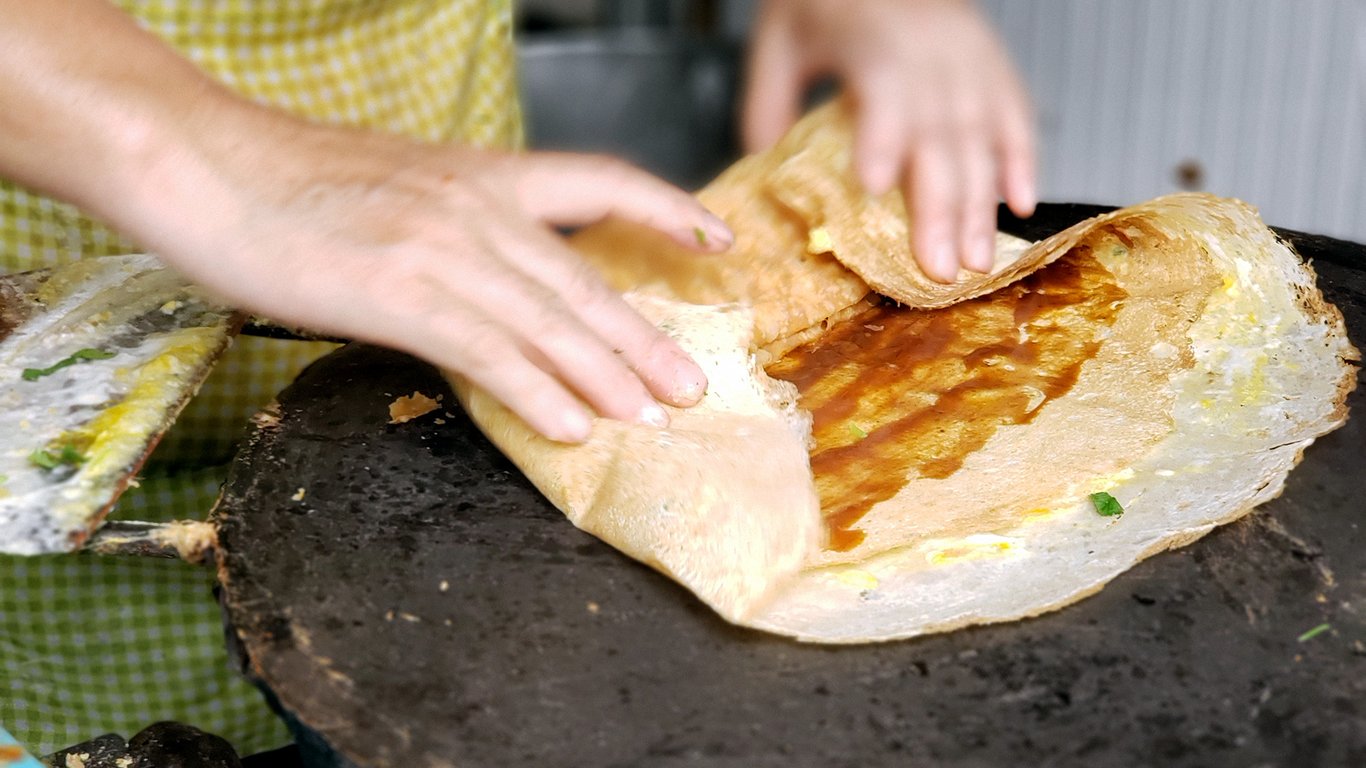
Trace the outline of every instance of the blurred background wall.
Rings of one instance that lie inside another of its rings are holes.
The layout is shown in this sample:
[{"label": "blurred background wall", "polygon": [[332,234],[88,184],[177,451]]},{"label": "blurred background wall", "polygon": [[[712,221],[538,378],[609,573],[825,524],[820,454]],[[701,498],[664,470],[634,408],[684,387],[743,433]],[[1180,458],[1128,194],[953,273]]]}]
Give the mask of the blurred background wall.
[{"label": "blurred background wall", "polygon": [[1040,122],[1043,154],[1041,189],[1047,199],[1131,203],[1183,187],[1240,197],[1260,207],[1269,223],[1366,242],[1366,2],[1349,0],[980,0],[1006,39],[1032,89]]},{"label": "blurred background wall", "polygon": [[[1269,223],[1366,242],[1366,0],[978,0],[1006,41],[1031,88],[1039,117],[1041,147],[1040,190],[1044,200],[1128,204],[1179,189],[1198,189],[1242,198],[1258,206]],[[533,144],[619,151],[679,182],[696,186],[736,154],[730,124],[737,66],[756,0],[521,0],[524,81]]]}]

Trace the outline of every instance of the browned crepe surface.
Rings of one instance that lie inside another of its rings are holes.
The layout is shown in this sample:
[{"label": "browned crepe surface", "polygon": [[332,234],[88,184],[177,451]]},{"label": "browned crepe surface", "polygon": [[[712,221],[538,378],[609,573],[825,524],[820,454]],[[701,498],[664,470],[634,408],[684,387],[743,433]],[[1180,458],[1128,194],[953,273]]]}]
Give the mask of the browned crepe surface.
[{"label": "browned crepe surface", "polygon": [[[991,294],[940,309],[920,310],[884,304],[836,325],[819,339],[792,351],[768,368],[770,374],[798,385],[801,406],[814,414],[812,468],[831,540],[821,562],[849,561],[931,536],[952,537],[993,529],[1023,509],[1037,508],[1083,478],[1113,473],[1143,454],[1169,431],[1171,395],[1164,386],[1171,374],[1192,364],[1185,332],[1200,313],[1206,294],[1220,282],[1213,266],[1176,233],[1147,238],[1131,246],[1113,224],[1096,228],[1057,262]],[[1044,474],[1029,453],[1044,454],[1071,472]],[[1002,432],[987,460],[975,455]],[[1173,269],[1172,254],[1184,254]]]}]

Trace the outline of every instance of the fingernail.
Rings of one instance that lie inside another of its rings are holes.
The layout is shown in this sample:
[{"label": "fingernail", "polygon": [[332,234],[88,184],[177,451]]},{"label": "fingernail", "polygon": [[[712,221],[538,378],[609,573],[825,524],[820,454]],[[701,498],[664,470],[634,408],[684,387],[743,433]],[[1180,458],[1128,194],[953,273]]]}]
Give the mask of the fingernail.
[{"label": "fingernail", "polygon": [[734,233],[724,221],[708,210],[704,217],[704,226],[698,230],[700,245],[723,249],[733,244],[735,239]]},{"label": "fingernail", "polygon": [[662,428],[669,426],[669,419],[668,415],[661,406],[657,403],[652,402],[643,407],[640,411],[636,422]]},{"label": "fingernail", "polygon": [[679,370],[675,377],[676,384],[672,394],[672,399],[675,404],[687,406],[697,403],[705,394],[708,382],[704,374],[695,365],[690,363],[687,367],[680,366]]}]

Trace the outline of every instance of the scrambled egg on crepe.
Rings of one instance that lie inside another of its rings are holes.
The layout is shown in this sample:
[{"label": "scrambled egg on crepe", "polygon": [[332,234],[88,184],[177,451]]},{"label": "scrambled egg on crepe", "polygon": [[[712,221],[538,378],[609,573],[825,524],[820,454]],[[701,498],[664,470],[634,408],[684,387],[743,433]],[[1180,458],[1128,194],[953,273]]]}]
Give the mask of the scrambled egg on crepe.
[{"label": "scrambled egg on crepe", "polygon": [[1204,195],[1173,195],[1097,217],[1034,245],[1000,235],[995,270],[942,286],[919,273],[909,253],[909,227],[898,191],[872,199],[859,189],[850,168],[849,119],[837,103],[808,115],[774,150],[739,161],[698,195],[736,230],[737,243],[725,257],[700,257],[641,227],[609,221],[577,233],[572,244],[643,313],[691,351],[710,379],[701,405],[672,411],[668,429],[599,419],[587,445],[567,446],[542,439],[484,393],[459,380],[455,386],[473,419],[572,522],[680,582],[732,622],[817,642],[856,642],[891,639],[1034,615],[1080,599],[1148,555],[1192,541],[1276,495],[1307,444],[1343,422],[1356,357],[1338,311],[1321,298],[1309,268],[1241,202]]}]

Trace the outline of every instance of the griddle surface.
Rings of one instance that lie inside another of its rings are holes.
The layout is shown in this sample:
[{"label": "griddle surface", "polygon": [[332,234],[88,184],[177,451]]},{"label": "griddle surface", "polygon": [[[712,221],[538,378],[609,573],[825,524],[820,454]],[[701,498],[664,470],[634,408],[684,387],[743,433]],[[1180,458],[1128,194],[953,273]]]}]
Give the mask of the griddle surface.
[{"label": "griddle surface", "polygon": [[[350,345],[313,366],[281,396],[279,422],[261,428],[240,457],[219,510],[226,605],[256,674],[297,718],[360,766],[665,766],[1366,765],[1366,541],[1362,478],[1366,463],[1363,387],[1349,401],[1356,417],[1309,449],[1282,497],[1186,548],[1152,557],[1115,580],[1096,597],[1037,619],[861,648],[808,646],[727,625],[680,587],[570,526],[470,424],[435,371],[404,354]],[[1366,248],[1320,238],[1300,238],[1300,251],[1314,260],[1325,295],[1343,310],[1358,348],[1366,339]],[[387,425],[389,402],[415,390],[445,397],[446,411],[403,425]],[[1037,237],[1096,212],[1093,207],[1045,206],[1027,226],[1004,219],[1003,226]],[[1297,637],[1325,622],[1331,630],[1300,643]]]}]

